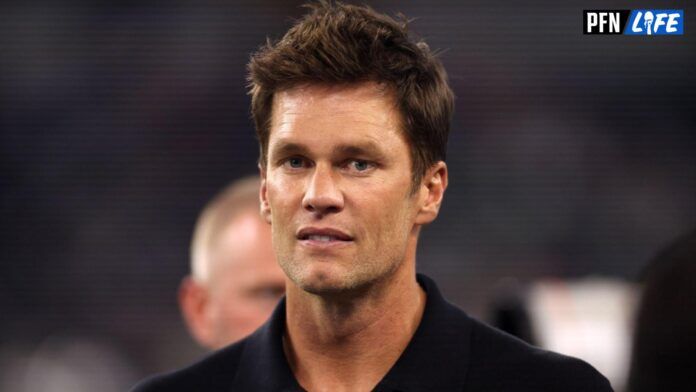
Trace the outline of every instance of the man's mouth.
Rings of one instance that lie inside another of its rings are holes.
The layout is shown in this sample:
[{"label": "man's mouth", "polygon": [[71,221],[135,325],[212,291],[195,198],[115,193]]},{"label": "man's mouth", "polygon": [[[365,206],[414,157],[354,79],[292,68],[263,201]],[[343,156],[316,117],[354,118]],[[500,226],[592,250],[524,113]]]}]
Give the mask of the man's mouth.
[{"label": "man's mouth", "polygon": [[337,237],[331,236],[315,235],[311,235],[305,238],[308,239],[306,240],[325,242],[333,241],[337,241],[339,240]]},{"label": "man's mouth", "polygon": [[296,235],[297,239],[302,243],[309,246],[316,246],[337,245],[349,243],[353,241],[353,237],[346,233],[338,229],[326,227],[321,228],[315,227],[304,227],[299,230]]}]

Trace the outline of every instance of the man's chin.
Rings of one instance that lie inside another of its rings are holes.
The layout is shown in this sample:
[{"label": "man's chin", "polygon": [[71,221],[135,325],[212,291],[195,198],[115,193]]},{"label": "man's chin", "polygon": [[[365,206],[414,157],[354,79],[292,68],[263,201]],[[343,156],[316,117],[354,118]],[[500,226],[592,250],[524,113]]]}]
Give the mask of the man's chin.
[{"label": "man's chin", "polygon": [[301,289],[309,293],[317,295],[327,295],[336,294],[346,290],[346,285],[341,280],[324,273],[320,273],[318,274],[314,274],[305,277],[296,282]]},{"label": "man's chin", "polygon": [[331,271],[311,271],[313,272],[294,281],[302,290],[314,295],[326,297],[337,296],[342,296],[360,291],[366,284],[356,281],[355,277],[347,276]]}]

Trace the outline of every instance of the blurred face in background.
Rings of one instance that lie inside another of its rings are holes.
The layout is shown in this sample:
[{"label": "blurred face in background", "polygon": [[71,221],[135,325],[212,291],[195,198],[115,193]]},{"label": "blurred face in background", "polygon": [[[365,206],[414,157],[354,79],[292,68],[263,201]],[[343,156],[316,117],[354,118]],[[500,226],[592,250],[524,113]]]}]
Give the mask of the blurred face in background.
[{"label": "blurred face in background", "polygon": [[250,334],[267,320],[278,301],[284,293],[285,283],[285,276],[276,262],[272,247],[270,226],[259,217],[258,211],[250,209],[238,216],[218,234],[209,251],[210,272],[206,282],[199,282],[190,277],[186,278],[180,287],[179,300],[184,317],[193,336],[202,345],[212,349],[216,349],[241,339]]}]

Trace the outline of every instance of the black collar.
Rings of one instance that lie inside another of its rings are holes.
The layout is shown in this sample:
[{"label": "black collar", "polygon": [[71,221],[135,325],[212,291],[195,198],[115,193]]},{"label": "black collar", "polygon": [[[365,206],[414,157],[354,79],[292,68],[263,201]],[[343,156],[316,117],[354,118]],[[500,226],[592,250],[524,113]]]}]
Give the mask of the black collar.
[{"label": "black collar", "polygon": [[[408,346],[394,365],[375,388],[376,391],[415,391],[462,390],[469,362],[471,322],[466,314],[445,300],[434,282],[426,276],[418,274],[417,279],[427,295],[426,305],[421,322]],[[298,391],[302,390],[292,374],[283,351],[282,338],[285,326],[285,298],[275,309],[269,321],[247,339],[234,382],[235,390],[286,391]]]}]

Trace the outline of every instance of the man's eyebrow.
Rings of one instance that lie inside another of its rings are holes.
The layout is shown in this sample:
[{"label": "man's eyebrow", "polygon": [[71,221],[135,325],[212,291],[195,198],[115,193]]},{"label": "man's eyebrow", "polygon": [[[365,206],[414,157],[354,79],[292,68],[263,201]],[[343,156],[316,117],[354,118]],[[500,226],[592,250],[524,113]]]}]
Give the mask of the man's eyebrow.
[{"label": "man's eyebrow", "polygon": [[[378,144],[372,141],[337,145],[332,151],[334,154],[346,156],[367,156],[379,158],[384,155]],[[284,157],[291,155],[309,155],[309,148],[304,145],[293,142],[280,141],[272,146],[269,151],[273,156]]]},{"label": "man's eyebrow", "polygon": [[292,142],[287,142],[281,141],[271,146],[269,153],[272,152],[274,156],[279,156],[284,157],[290,155],[296,154],[300,155],[304,155],[308,154],[308,149],[304,145]]},{"label": "man's eyebrow", "polygon": [[351,156],[360,156],[365,155],[375,157],[381,157],[383,154],[382,150],[377,143],[370,141],[360,143],[339,145],[333,149],[334,153],[342,155]]}]

